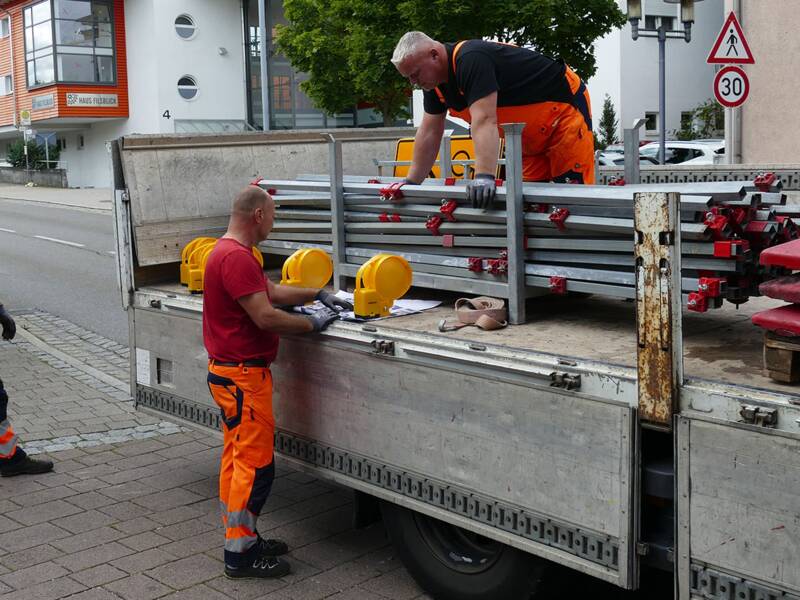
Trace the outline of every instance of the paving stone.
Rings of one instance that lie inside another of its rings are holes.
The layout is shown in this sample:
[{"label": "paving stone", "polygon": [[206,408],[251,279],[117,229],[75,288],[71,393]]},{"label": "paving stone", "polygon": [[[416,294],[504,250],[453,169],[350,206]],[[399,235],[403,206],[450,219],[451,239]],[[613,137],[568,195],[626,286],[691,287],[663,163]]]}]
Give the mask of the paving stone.
[{"label": "paving stone", "polygon": [[229,597],[205,585],[196,585],[189,588],[164,597],[163,600],[230,600]]},{"label": "paving stone", "polygon": [[15,552],[57,540],[70,535],[68,532],[50,523],[41,523],[41,524],[20,528],[0,535],[0,549],[10,552]]},{"label": "paving stone", "polygon": [[182,539],[159,547],[177,558],[181,558],[189,554],[194,554],[212,551],[218,553],[222,557],[224,541],[224,531],[220,524],[215,530],[202,533],[198,535]]},{"label": "paving stone", "polygon": [[395,600],[410,600],[419,596],[422,591],[405,569],[399,568],[384,574],[376,578],[367,581],[361,586],[369,590]]},{"label": "paving stone", "polygon": [[39,564],[18,570],[0,577],[0,581],[13,588],[19,590],[47,581],[68,575],[69,571],[58,565],[52,562],[44,562]]},{"label": "paving stone", "polygon": [[110,527],[101,527],[93,530],[77,534],[51,542],[51,545],[66,553],[73,553],[84,550],[115,541],[125,536],[122,532]]},{"label": "paving stone", "polygon": [[364,588],[359,586],[333,595],[328,597],[328,600],[386,600],[386,597],[377,594]]},{"label": "paving stone", "polygon": [[141,551],[157,547],[162,547],[170,542],[170,539],[152,531],[147,531],[130,537],[128,537],[120,540],[121,543],[134,550]]},{"label": "paving stone", "polygon": [[288,583],[284,578],[260,580],[231,580],[222,575],[207,582],[205,585],[219,592],[228,598],[239,600],[251,600],[264,598],[268,594],[286,587]]},{"label": "paving stone", "polygon": [[116,542],[110,542],[81,551],[60,557],[54,561],[73,572],[79,571],[111,561],[130,554],[134,551]]},{"label": "paving stone", "polygon": [[69,597],[69,600],[119,600],[119,596],[109,591],[102,588],[93,588]]},{"label": "paving stone", "polygon": [[148,550],[132,553],[124,557],[111,562],[112,565],[125,571],[132,574],[146,571],[169,562],[174,561],[174,557],[158,548],[154,548]]},{"label": "paving stone", "polygon": [[0,596],[0,600],[58,600],[64,598],[81,591],[85,590],[85,586],[68,577],[62,577],[48,581],[21,590],[17,590]]},{"label": "paving stone", "polygon": [[173,525],[191,519],[199,518],[204,516],[205,512],[198,507],[199,503],[188,506],[181,506],[166,511],[156,512],[149,515],[148,517],[164,526]]},{"label": "paving stone", "polygon": [[95,491],[90,491],[90,492],[74,495],[69,498],[69,503],[84,509],[95,509],[112,504],[116,501],[106,496]]},{"label": "paving stone", "polygon": [[204,520],[196,519],[192,519],[180,523],[163,527],[157,531],[159,534],[168,538],[174,541],[200,534],[207,531],[212,530],[217,528],[217,523],[211,524]]},{"label": "paving stone", "polygon": [[166,564],[162,565],[147,572],[147,575],[174,589],[184,589],[210,580],[217,576],[221,567],[221,563],[201,554],[191,556]]},{"label": "paving stone", "polygon": [[31,508],[25,508],[8,513],[8,517],[25,525],[33,525],[57,519],[78,513],[81,509],[62,500],[56,500],[43,503]]},{"label": "paving stone", "polygon": [[170,589],[158,582],[142,574],[138,574],[110,583],[105,586],[106,589],[116,594],[125,600],[153,600],[165,595],[171,591]]},{"label": "paving stone", "polygon": [[64,554],[61,550],[57,549],[50,545],[46,544],[10,553],[0,558],[0,562],[7,571],[14,571],[36,565],[45,562],[50,561]]},{"label": "paving stone", "polygon": [[119,579],[128,577],[128,573],[108,564],[103,564],[72,574],[71,577],[89,588],[98,587]]},{"label": "paving stone", "polygon": [[59,519],[58,522],[59,526],[74,533],[86,532],[115,523],[117,519],[97,510],[87,510],[78,514]]},{"label": "paving stone", "polygon": [[152,531],[160,527],[160,525],[147,517],[142,516],[131,519],[115,523],[113,527],[129,535],[134,535],[149,531]]}]

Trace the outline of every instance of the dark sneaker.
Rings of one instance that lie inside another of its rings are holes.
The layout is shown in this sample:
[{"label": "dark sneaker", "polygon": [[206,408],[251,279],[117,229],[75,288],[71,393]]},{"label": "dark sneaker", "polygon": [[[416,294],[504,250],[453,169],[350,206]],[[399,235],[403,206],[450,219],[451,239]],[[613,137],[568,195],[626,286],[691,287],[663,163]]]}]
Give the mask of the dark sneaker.
[{"label": "dark sneaker", "polygon": [[259,556],[252,561],[248,566],[240,567],[232,567],[225,564],[225,576],[232,579],[237,579],[241,578],[245,579],[282,577],[290,573],[291,569],[289,563],[273,556]]},{"label": "dark sneaker", "polygon": [[255,545],[258,547],[259,554],[263,556],[280,556],[288,553],[288,546],[284,541],[276,539],[266,539],[259,536]]},{"label": "dark sneaker", "polygon": [[49,460],[34,459],[26,455],[23,459],[13,461],[11,464],[0,464],[0,475],[3,477],[8,477],[25,474],[40,474],[49,472],[53,470],[53,462]]}]

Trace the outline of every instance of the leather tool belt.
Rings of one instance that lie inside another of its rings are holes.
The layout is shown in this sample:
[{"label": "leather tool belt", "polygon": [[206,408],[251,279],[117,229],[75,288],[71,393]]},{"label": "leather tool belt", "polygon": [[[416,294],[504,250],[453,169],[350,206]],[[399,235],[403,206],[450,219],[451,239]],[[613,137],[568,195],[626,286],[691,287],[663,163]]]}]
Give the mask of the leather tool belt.
[{"label": "leather tool belt", "polygon": [[456,320],[442,319],[437,326],[440,332],[454,331],[464,327],[473,325],[483,330],[497,330],[507,326],[507,310],[503,300],[491,297],[480,296],[475,298],[459,298],[455,303]]}]

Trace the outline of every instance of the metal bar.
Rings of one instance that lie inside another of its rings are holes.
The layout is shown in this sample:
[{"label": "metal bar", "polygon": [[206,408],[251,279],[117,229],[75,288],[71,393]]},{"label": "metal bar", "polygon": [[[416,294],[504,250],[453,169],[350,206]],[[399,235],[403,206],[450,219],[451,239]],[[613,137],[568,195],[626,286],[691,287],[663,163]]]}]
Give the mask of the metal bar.
[{"label": "metal bar", "polygon": [[507,162],[506,167],[506,198],[508,254],[508,277],[509,299],[508,313],[510,324],[525,324],[526,316],[525,268],[524,263],[525,257],[523,225],[524,213],[523,201],[522,142],[522,133],[525,123],[507,123],[501,125],[504,131]]},{"label": "metal bar", "polygon": [[[344,230],[349,233],[362,233],[415,234],[424,233],[428,231],[424,223],[412,223],[396,222],[380,223],[347,223]],[[441,234],[498,236],[506,233],[506,227],[500,225],[481,223],[446,222],[441,224],[439,230]]]},{"label": "metal bar", "polygon": [[[634,269],[627,271],[615,271],[565,266],[536,264],[526,263],[525,268],[526,275],[549,277],[564,277],[570,280],[579,280],[630,286],[636,285],[636,275]],[[681,279],[682,290],[697,291],[699,282],[698,278],[685,277]]]},{"label": "metal bar", "polygon": [[333,285],[336,290],[345,290],[347,282],[345,277],[336,267],[345,261],[345,231],[343,175],[342,143],[331,134],[326,134],[329,140],[329,161],[330,181],[329,185],[331,200],[331,232],[332,258],[334,266]]},{"label": "metal bar", "polygon": [[[443,246],[443,238],[429,235],[387,235],[361,234],[348,233],[346,237],[347,243],[379,244],[383,243],[390,244],[405,244],[439,246]],[[452,241],[452,246],[459,247],[470,247],[503,248],[507,247],[507,241],[505,237],[473,237],[456,235]]]},{"label": "metal bar", "polygon": [[446,129],[443,134],[440,145],[440,149],[439,153],[440,157],[440,175],[443,177],[450,177],[453,175],[452,166],[451,137],[453,133],[453,129]]}]

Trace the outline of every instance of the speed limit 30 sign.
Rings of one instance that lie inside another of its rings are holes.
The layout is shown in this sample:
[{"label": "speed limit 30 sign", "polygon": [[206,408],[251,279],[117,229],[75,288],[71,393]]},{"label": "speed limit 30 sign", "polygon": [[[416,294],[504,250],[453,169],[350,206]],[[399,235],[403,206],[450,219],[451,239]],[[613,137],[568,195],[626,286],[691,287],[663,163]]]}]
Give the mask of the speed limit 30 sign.
[{"label": "speed limit 30 sign", "polygon": [[728,108],[734,108],[743,104],[748,97],[750,85],[746,74],[739,66],[727,66],[719,71],[716,76],[714,82],[714,94],[719,103]]}]

